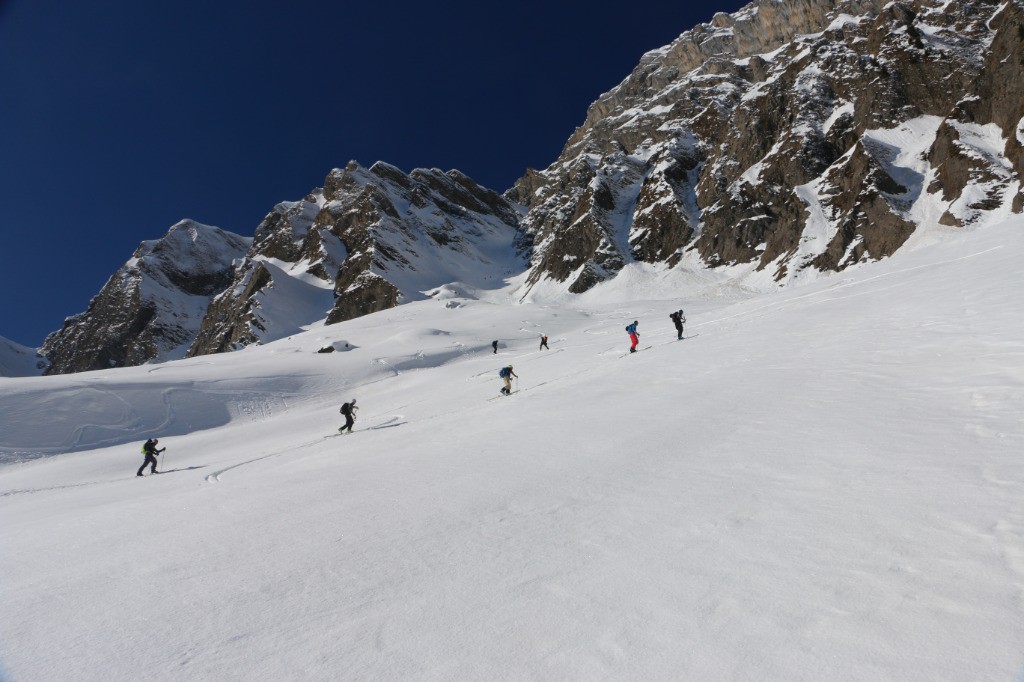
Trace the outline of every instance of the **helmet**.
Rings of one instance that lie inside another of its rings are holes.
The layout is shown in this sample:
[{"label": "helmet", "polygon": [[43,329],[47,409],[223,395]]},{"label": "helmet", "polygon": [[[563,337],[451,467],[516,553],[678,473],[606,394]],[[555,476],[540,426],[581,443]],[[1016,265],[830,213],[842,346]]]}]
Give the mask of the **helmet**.
[{"label": "helmet", "polygon": [[356,399],[354,397],[351,401],[352,404],[355,404],[356,403]]},{"label": "helmet", "polygon": [[637,325],[638,323],[638,321],[634,321],[634,323],[632,324]]},{"label": "helmet", "polygon": [[508,365],[508,369],[513,369],[513,367],[510,363],[510,365]]}]

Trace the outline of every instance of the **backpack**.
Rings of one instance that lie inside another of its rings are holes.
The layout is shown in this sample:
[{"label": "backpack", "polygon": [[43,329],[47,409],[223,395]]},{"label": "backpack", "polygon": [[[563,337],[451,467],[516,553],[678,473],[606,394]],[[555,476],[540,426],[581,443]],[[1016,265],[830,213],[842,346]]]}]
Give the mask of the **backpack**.
[{"label": "backpack", "polygon": [[499,377],[502,378],[506,378],[510,376],[510,371],[506,366],[499,371]]},{"label": "backpack", "polygon": [[351,410],[350,404],[349,403],[345,403],[341,406],[340,410],[340,414],[346,415],[350,414]]},{"label": "backpack", "polygon": [[141,453],[145,455],[149,453],[151,448],[153,448],[152,439],[148,439],[142,446],[141,449]]}]

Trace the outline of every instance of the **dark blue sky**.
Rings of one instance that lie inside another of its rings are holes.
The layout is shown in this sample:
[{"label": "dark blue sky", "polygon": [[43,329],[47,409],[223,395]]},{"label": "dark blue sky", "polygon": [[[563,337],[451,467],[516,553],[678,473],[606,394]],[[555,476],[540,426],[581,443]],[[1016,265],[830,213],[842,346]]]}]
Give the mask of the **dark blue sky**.
[{"label": "dark blue sky", "polygon": [[615,7],[587,2],[348,2],[278,1],[0,0],[0,216],[4,256],[0,262],[0,335],[34,348],[68,316],[80,312],[142,240],[161,237],[170,225],[185,217],[249,236],[277,201],[298,199],[320,184],[328,171],[354,158],[366,166],[382,159],[406,171],[419,167],[457,168],[492,189],[505,190],[529,167],[544,168],[554,160],[592,101],[626,77],[644,52],[661,46],[718,11],[735,11],[745,2],[718,0],[694,4],[656,0],[637,0]]}]

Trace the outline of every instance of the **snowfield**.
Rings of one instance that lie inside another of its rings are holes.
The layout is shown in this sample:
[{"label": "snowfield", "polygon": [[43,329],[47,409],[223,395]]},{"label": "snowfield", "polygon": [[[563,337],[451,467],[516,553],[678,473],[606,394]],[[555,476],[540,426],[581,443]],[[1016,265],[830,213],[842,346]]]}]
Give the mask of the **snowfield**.
[{"label": "snowfield", "polygon": [[[762,295],[682,274],[633,269],[585,296],[514,305],[505,291],[422,301],[231,354],[76,375],[0,379],[0,660],[0,677],[15,681],[110,680],[1010,680],[1024,677],[1024,275],[1024,218],[962,231],[935,227],[911,251],[779,292]],[[163,475],[136,478],[141,442],[159,435]],[[354,434],[334,437],[341,402],[356,397],[360,408]],[[499,398],[499,367],[514,364],[519,393]],[[625,324],[639,319],[642,352],[629,357]],[[684,307],[687,339],[677,342],[667,314]],[[541,333],[549,335],[551,351],[537,351]],[[342,352],[316,353],[332,342]]]}]

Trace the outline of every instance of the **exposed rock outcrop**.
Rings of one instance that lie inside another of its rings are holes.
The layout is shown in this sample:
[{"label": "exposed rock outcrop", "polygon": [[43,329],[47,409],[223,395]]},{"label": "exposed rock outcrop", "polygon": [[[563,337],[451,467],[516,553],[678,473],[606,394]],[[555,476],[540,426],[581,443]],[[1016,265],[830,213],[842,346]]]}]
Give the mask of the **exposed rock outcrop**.
[{"label": "exposed rock outcrop", "polygon": [[401,302],[425,297],[425,291],[456,280],[478,287],[493,287],[524,267],[518,208],[497,193],[480,186],[458,171],[414,170],[409,175],[381,161],[367,169],[352,161],[346,168],[330,171],[323,185],[298,202],[279,204],[256,229],[253,246],[235,272],[233,284],[215,299],[189,352],[192,356],[241,348],[253,343],[264,343],[320,322],[330,324],[390,308]]},{"label": "exposed rock outcrop", "polygon": [[917,228],[923,201],[946,205],[944,223],[966,226],[994,210],[1021,209],[1021,146],[1024,142],[1021,5],[994,1],[758,0],[733,15],[720,14],[665,47],[647,54],[631,75],[590,107],[585,122],[569,140],[560,158],[544,171],[529,170],[507,196],[531,209],[523,223],[536,246],[524,294],[542,278],[564,282],[570,291],[584,291],[635,261],[675,266],[690,252],[705,266],[742,265],[747,273],[764,272],[767,281],[785,284],[806,269],[839,270],[859,261],[891,256]]},{"label": "exposed rock outcrop", "polygon": [[140,364],[183,357],[195,337],[211,299],[230,283],[233,275],[232,261],[242,256],[250,245],[249,239],[212,227],[186,220],[175,225],[160,239],[142,243],[129,261],[112,276],[84,312],[66,319],[62,329],[47,336],[41,351],[50,363],[46,374],[59,374]]}]

